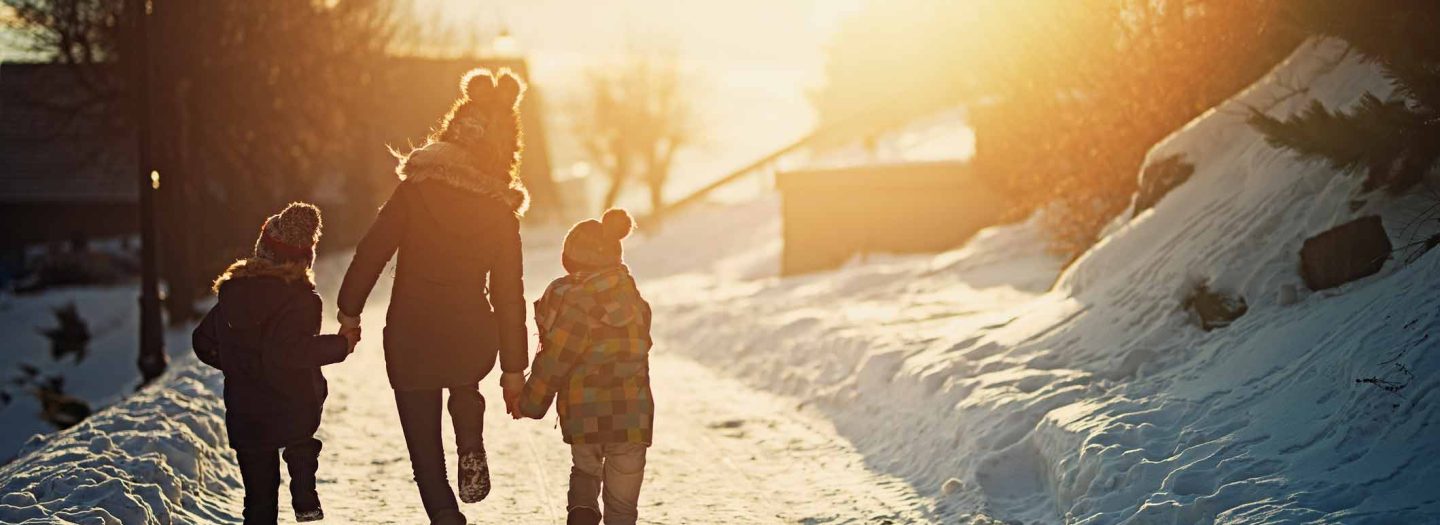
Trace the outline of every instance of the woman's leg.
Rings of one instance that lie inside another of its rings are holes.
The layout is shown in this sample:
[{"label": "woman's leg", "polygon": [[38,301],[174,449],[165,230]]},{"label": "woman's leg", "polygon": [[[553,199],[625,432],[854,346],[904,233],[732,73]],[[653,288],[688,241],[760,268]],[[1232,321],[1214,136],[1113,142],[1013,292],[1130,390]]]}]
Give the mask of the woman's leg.
[{"label": "woman's leg", "polygon": [[422,503],[432,523],[463,523],[464,519],[447,479],[441,435],[441,390],[395,391],[396,404],[410,457],[415,480],[421,495]]},{"label": "woman's leg", "polygon": [[447,405],[456,435],[456,442],[457,448],[461,453],[474,450],[483,450],[483,436],[484,414],[487,404],[478,389],[478,384],[466,387],[450,388]]},{"label": "woman's leg", "polygon": [[244,505],[243,516],[245,525],[271,525],[278,522],[278,492],[280,483],[279,462],[279,451],[274,449],[256,449],[254,450],[237,450],[236,453],[244,487]]},{"label": "woman's leg", "polygon": [[460,499],[468,504],[481,501],[489,494],[491,486],[488,464],[483,441],[483,432],[485,400],[478,390],[478,384],[466,387],[451,388],[447,404],[455,431],[459,460],[459,485]]}]

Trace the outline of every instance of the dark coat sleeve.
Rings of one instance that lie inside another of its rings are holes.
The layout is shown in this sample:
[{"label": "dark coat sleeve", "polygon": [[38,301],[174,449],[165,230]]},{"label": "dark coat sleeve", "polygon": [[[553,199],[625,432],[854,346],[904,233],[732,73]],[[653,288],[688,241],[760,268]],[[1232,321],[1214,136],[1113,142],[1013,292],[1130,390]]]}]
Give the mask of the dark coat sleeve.
[{"label": "dark coat sleeve", "polygon": [[214,368],[223,370],[220,355],[219,326],[222,322],[221,304],[217,303],[204,317],[192,333],[192,350],[201,362]]},{"label": "dark coat sleeve", "polygon": [[288,302],[279,314],[269,344],[264,345],[264,362],[269,366],[292,368],[316,368],[343,361],[348,355],[348,341],[342,336],[335,334],[319,334],[322,314],[322,303],[320,297],[312,291]]},{"label": "dark coat sleeve", "polygon": [[524,372],[528,363],[528,349],[526,319],[526,306],[524,297],[522,244],[518,219],[512,216],[504,224],[496,259],[489,275],[490,289],[490,300],[494,309],[499,333],[501,368],[503,372]]},{"label": "dark coat sleeve", "polygon": [[390,198],[380,210],[375,221],[357,246],[355,254],[344,277],[338,294],[337,305],[340,311],[348,316],[357,317],[361,314],[366,301],[384,268],[398,248],[404,231],[408,213],[405,195],[408,187],[403,183],[396,188]]}]

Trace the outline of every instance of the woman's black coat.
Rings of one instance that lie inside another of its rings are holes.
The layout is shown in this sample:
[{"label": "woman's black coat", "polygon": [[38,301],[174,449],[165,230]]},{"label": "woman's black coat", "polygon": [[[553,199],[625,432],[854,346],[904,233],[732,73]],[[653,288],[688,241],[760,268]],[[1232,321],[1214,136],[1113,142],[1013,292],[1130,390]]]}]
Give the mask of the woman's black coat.
[{"label": "woman's black coat", "polygon": [[341,313],[357,317],[387,262],[398,251],[394,284],[383,334],[387,370],[392,388],[403,391],[475,385],[492,370],[498,353],[502,371],[521,372],[528,366],[519,222],[514,209],[494,199],[435,180],[401,182],[359,244],[337,298]]}]

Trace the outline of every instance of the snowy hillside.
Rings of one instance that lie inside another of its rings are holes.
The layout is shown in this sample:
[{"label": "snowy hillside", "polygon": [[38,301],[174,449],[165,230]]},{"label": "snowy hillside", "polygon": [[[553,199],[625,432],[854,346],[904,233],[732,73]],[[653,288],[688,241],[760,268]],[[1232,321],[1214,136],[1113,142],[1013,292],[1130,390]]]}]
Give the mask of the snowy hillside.
[{"label": "snowy hillside", "polygon": [[[1440,500],[1431,483],[1440,473],[1440,440],[1434,439],[1440,359],[1426,335],[1440,327],[1440,253],[1430,252],[1409,263],[1391,259],[1380,274],[1322,293],[1307,293],[1298,274],[1300,245],[1307,237],[1362,215],[1380,214],[1397,247],[1416,240],[1402,235],[1430,199],[1368,195],[1354,203],[1359,178],[1342,176],[1269,147],[1245,122],[1247,105],[1285,116],[1315,98],[1331,107],[1345,107],[1368,91],[1384,95],[1389,89],[1375,68],[1344,54],[1341,43],[1309,43],[1258,85],[1194,122],[1154,148],[1152,160],[1181,152],[1197,167],[1189,182],[1132,220],[1128,213],[1045,294],[1057,266],[1034,251],[1038,244],[1024,225],[990,230],[957,253],[862,262],[830,274],[739,283],[679,277],[644,282],[660,306],[658,325],[670,347],[752,382],[798,397],[827,414],[867,457],[872,468],[910,480],[943,516],[1048,523],[1250,523],[1282,521],[1429,522],[1440,520]],[[1182,299],[1197,284],[1246,298],[1250,311],[1227,328],[1203,332],[1181,307]],[[1392,374],[1396,362],[1413,371],[1414,381],[1395,395],[1355,379]],[[731,250],[722,260],[745,258]]]}]

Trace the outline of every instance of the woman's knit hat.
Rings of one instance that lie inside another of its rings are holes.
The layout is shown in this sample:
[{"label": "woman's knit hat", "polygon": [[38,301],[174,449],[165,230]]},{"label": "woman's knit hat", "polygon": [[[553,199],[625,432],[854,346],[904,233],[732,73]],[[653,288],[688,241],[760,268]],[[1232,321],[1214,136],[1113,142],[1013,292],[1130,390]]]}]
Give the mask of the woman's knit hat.
[{"label": "woman's knit hat", "polygon": [[623,260],[623,250],[620,242],[633,231],[633,220],[624,209],[610,209],[605,212],[600,220],[588,219],[575,224],[569,231],[564,242],[562,254],[562,261],[567,271],[575,272],[600,269],[620,265]]},{"label": "woman's knit hat", "polygon": [[507,68],[494,72],[487,69],[476,69],[465,74],[461,81],[462,96],[441,121],[438,128],[424,145],[407,153],[393,152],[400,159],[396,171],[401,179],[417,182],[430,179],[498,201],[518,215],[523,215],[529,203],[529,196],[519,176],[518,168],[523,147],[520,125],[520,105],[527,84]]},{"label": "woman's knit hat", "polygon": [[312,264],[315,258],[315,246],[321,236],[322,220],[319,208],[309,203],[293,202],[278,214],[270,216],[265,222],[254,247],[254,257],[278,264],[301,262],[308,266]]}]

